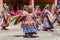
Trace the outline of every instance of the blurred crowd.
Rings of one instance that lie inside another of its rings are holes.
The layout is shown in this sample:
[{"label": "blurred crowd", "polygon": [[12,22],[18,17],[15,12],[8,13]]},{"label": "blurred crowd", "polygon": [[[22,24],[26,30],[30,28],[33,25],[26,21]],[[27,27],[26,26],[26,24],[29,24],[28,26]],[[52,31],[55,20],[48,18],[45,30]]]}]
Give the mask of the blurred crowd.
[{"label": "blurred crowd", "polygon": [[[21,22],[21,26],[23,28],[23,31],[25,33],[26,36],[32,36],[33,34],[37,34],[37,31],[39,31],[41,26],[43,31],[48,31],[49,30],[49,31],[53,31],[54,28],[54,26],[53,26],[55,22],[57,21],[60,26],[60,11],[59,12],[57,6],[55,6],[53,5],[51,8],[49,4],[45,5],[43,8],[40,8],[40,6],[39,5],[34,6],[34,8],[31,5],[25,5],[23,7],[20,7],[20,6],[7,7],[6,4],[4,5],[4,11],[1,12],[1,16],[0,17],[2,19],[1,26],[2,26],[2,30],[7,30],[7,28],[6,27],[8,27],[10,23],[12,17],[13,18],[13,17],[18,18],[17,20],[20,22]],[[14,23],[17,24],[17,23]],[[33,9],[34,9],[34,10]],[[19,17],[19,18],[18,17]],[[24,17],[24,18],[23,17]],[[21,18],[21,19],[20,19]],[[23,19],[22,18],[23,18]],[[20,20],[20,21],[19,20]]]}]

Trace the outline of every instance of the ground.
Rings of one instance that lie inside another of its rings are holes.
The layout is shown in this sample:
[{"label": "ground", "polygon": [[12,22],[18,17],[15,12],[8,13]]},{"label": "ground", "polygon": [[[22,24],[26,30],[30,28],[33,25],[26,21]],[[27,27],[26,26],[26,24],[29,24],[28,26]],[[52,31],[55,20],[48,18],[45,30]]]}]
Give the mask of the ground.
[{"label": "ground", "polygon": [[25,37],[23,31],[23,30],[20,26],[20,24],[14,26],[13,24],[11,27],[11,24],[8,28],[11,30],[0,30],[0,40],[60,40],[60,27],[56,22],[54,25],[54,32],[48,31],[43,31],[41,30],[37,32],[37,35],[32,36],[34,37],[29,38]]}]

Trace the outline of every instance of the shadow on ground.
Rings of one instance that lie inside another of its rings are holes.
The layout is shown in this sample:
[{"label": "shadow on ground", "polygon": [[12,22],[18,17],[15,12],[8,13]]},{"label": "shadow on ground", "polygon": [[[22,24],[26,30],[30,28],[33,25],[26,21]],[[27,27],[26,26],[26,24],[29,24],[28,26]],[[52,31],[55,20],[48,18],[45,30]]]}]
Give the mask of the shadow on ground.
[{"label": "shadow on ground", "polygon": [[24,35],[14,35],[9,37],[19,37],[30,38],[38,38],[40,36],[36,36],[28,37]]}]

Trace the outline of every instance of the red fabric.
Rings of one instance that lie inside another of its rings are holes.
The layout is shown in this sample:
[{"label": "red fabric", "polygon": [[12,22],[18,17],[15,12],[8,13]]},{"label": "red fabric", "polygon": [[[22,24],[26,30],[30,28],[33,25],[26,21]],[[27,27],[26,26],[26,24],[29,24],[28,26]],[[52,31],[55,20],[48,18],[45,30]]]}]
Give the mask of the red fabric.
[{"label": "red fabric", "polygon": [[46,28],[48,27],[43,27],[43,30],[49,30],[54,28],[55,27]]},{"label": "red fabric", "polygon": [[3,22],[1,26],[3,27],[7,27],[8,25],[7,20],[3,20]]},{"label": "red fabric", "polygon": [[60,25],[60,22],[57,23]]},{"label": "red fabric", "polygon": [[55,6],[54,11],[56,14],[57,12],[57,8]]},{"label": "red fabric", "polygon": [[17,10],[15,15],[20,15],[18,14],[22,15],[22,10]]},{"label": "red fabric", "polygon": [[14,9],[9,9],[7,10],[10,15],[10,16],[15,15]]},{"label": "red fabric", "polygon": [[38,34],[34,32],[32,32],[30,33],[25,33],[26,36],[28,34],[29,36],[33,36],[33,34]]},{"label": "red fabric", "polygon": [[34,32],[29,32],[31,33],[24,33],[27,34],[38,34]]}]

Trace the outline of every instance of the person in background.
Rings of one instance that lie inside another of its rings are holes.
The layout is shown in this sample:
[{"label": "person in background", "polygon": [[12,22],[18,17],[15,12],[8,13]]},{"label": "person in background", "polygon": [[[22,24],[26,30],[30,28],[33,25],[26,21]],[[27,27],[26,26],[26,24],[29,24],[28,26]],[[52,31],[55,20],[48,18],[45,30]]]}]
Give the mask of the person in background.
[{"label": "person in background", "polygon": [[15,14],[16,15],[22,15],[22,10],[18,7],[17,6],[17,10]]},{"label": "person in background", "polygon": [[40,16],[37,21],[38,29],[39,32],[40,30],[41,28],[42,30],[42,19],[43,21],[42,16]]},{"label": "person in background", "polygon": [[59,12],[57,20],[58,20],[58,24],[60,25],[60,12]]},{"label": "person in background", "polygon": [[7,30],[9,29],[5,28],[9,26],[9,21],[8,23],[9,16],[8,18],[4,11],[3,10],[1,14],[2,16],[2,20],[1,25],[2,29],[0,30]]},{"label": "person in background", "polygon": [[9,9],[7,10],[10,16],[14,16],[15,15],[14,8],[13,7],[9,7],[11,8],[7,8]]},{"label": "person in background", "polygon": [[54,28],[50,21],[48,16],[46,15],[44,15],[43,20],[43,31],[49,31],[47,30],[52,31],[54,31],[52,29]]}]

